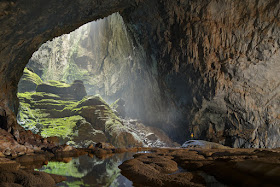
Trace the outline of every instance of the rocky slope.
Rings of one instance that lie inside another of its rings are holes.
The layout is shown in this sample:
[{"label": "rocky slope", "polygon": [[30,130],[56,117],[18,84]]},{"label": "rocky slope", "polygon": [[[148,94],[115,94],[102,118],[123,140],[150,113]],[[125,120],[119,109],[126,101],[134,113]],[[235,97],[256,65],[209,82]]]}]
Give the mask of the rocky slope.
[{"label": "rocky slope", "polygon": [[[100,96],[86,96],[85,88],[82,81],[75,80],[72,85],[57,81],[53,81],[43,82],[36,87],[36,92],[30,92],[18,93],[20,104],[18,119],[18,123],[27,130],[31,130],[33,133],[42,135],[44,138],[51,137],[58,137],[62,145],[66,143],[78,147],[87,147],[91,144],[102,142],[108,142],[117,147],[126,147],[149,146],[157,147],[162,146],[178,146],[167,137],[165,133],[155,128],[148,127],[136,121],[121,119],[118,115],[114,108],[119,111],[121,102],[117,101],[114,103],[114,107],[109,106]],[[24,78],[19,85],[19,89],[22,90],[21,86],[25,88],[35,83],[31,80],[26,82]],[[35,78],[37,74],[31,73]]]},{"label": "rocky slope", "polygon": [[[143,62],[147,64],[143,70],[159,83],[160,98],[156,89],[147,93],[155,93],[157,99],[148,100],[143,99],[150,95],[145,92],[137,95],[141,101],[151,101],[142,104],[151,111],[157,111],[155,116],[145,111],[138,116],[162,128],[175,138],[183,142],[192,131],[196,138],[210,140],[237,147],[279,147],[279,109],[279,47],[280,43],[279,20],[280,2],[273,0],[265,0],[253,1],[247,0],[221,1],[207,0],[189,1],[185,0],[171,1],[152,0],[130,1],[72,1],[66,5],[62,2],[52,1],[47,2],[30,0],[30,3],[19,1],[2,1],[0,5],[1,13],[0,74],[1,89],[0,98],[1,105],[0,116],[1,127],[11,132],[16,126],[15,116],[18,106],[16,95],[17,84],[25,66],[33,53],[44,42],[57,36],[71,31],[85,23],[110,14],[119,11],[122,16],[135,45],[143,48],[147,60]],[[157,69],[157,74],[153,74],[153,69]]]}]

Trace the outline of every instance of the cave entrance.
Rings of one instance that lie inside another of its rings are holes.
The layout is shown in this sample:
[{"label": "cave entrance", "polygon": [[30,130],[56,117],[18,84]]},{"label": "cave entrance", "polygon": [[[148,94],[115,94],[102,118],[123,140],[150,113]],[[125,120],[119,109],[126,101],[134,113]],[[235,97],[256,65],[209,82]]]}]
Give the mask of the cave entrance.
[{"label": "cave entrance", "polygon": [[143,146],[172,146],[173,142],[160,130],[148,127],[136,120],[132,120],[127,117],[138,118],[143,111],[150,112],[145,109],[145,103],[149,103],[147,99],[152,100],[160,94],[154,75],[145,65],[146,56],[141,47],[134,44],[119,13],[114,13],[109,17],[89,23],[68,34],[63,35],[45,43],[33,55],[26,67],[18,87],[18,95],[20,102],[20,108],[17,118],[20,125],[36,134],[40,134],[44,137],[58,137],[61,143],[65,143],[77,147],[85,147],[98,142],[108,142],[118,147]]}]

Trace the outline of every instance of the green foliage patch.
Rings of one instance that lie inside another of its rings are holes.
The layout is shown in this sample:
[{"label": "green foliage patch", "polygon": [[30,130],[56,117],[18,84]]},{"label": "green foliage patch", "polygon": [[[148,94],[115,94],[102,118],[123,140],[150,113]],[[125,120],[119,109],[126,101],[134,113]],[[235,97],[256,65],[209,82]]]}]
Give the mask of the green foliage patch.
[{"label": "green foliage patch", "polygon": [[83,117],[79,116],[70,116],[72,117],[56,118],[45,118],[41,121],[44,126],[41,133],[42,136],[45,137],[55,136],[65,138],[69,137],[70,139],[70,135],[73,135],[72,129],[76,126],[77,122],[84,119]]}]

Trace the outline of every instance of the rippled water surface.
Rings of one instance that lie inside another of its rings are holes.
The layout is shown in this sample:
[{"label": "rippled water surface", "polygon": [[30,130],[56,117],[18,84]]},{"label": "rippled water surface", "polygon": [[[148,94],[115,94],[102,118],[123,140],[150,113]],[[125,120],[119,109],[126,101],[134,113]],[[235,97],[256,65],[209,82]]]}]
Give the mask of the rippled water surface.
[{"label": "rippled water surface", "polygon": [[119,165],[126,160],[131,159],[134,153],[125,153],[121,154],[115,154],[108,158],[100,159],[93,155],[91,156],[84,155],[77,158],[65,158],[63,161],[65,162],[49,162],[47,166],[43,166],[40,170],[48,173],[66,176],[67,180],[61,183],[57,184],[57,186],[89,186],[132,186],[132,182],[125,177],[120,173]]}]

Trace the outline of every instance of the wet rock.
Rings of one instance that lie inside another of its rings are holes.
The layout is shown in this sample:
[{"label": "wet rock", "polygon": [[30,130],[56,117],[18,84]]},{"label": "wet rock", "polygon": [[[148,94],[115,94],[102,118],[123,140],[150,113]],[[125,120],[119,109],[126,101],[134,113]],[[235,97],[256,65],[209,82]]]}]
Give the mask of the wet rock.
[{"label": "wet rock", "polygon": [[59,143],[59,138],[57,137],[47,137],[48,142],[55,145],[56,147]]},{"label": "wet rock", "polygon": [[11,184],[11,186],[15,185],[15,184],[23,186],[40,186],[44,187],[51,186],[55,186],[55,182],[54,180],[49,174],[41,172],[33,171],[35,172],[29,172],[21,170],[16,170],[18,171],[9,171],[11,172],[4,171],[0,171],[0,182],[6,184]]},{"label": "wet rock", "polygon": [[95,147],[95,148],[108,149],[114,149],[115,148],[112,144],[104,142],[100,142],[96,144]]},{"label": "wet rock", "polygon": [[65,154],[63,153],[67,154],[69,151],[69,153],[73,152],[73,153],[78,151],[73,147],[65,144],[63,145],[62,145],[54,147],[50,150],[47,151],[50,151],[55,154],[62,153],[60,154]]},{"label": "wet rock", "polygon": [[125,148],[116,148],[115,150],[114,148],[114,153],[123,153],[129,151]]},{"label": "wet rock", "polygon": [[231,147],[224,146],[220,144],[212,142],[209,142],[201,140],[190,140],[188,141],[187,141],[180,147],[185,148],[195,148],[212,149],[228,149]]},{"label": "wet rock", "polygon": [[0,186],[5,187],[22,187],[22,185],[14,183],[12,183],[0,182]]},{"label": "wet rock", "polygon": [[19,170],[20,166],[20,164],[15,161],[5,158],[0,158],[0,170],[3,171],[15,171]]},{"label": "wet rock", "polygon": [[61,146],[61,149],[62,147],[61,151],[66,152],[66,151],[70,151],[74,150],[74,148],[68,145]]},{"label": "wet rock", "polygon": [[18,157],[15,160],[19,163],[29,163],[38,162],[42,162],[42,163],[48,159],[48,156],[46,155],[40,154],[36,154],[34,155],[26,155]]},{"label": "wet rock", "polygon": [[94,149],[95,147],[95,145],[94,144],[90,144],[88,147],[88,149]]},{"label": "wet rock", "polygon": [[[198,176],[194,174],[189,172],[178,173],[172,174],[169,173],[175,172],[178,168],[176,162],[172,160],[171,161],[172,157],[166,156],[161,156],[154,154],[137,154],[134,159],[126,161],[118,167],[122,170],[121,173],[131,180],[132,180],[135,185],[154,186],[204,186],[203,179],[199,180],[195,180],[196,176]],[[196,181],[194,182],[191,181]]]},{"label": "wet rock", "polygon": [[6,131],[2,129],[0,129],[0,152],[5,155],[8,156],[14,156],[21,155],[26,153],[27,149],[25,146],[19,144],[14,138],[11,134]]},{"label": "wet rock", "polygon": [[67,179],[65,176],[62,176],[53,174],[49,174],[53,179],[54,180],[56,184],[64,181]]},{"label": "wet rock", "polygon": [[[123,175],[124,175],[134,182],[134,184],[152,186],[146,182],[147,180],[155,185],[162,185],[167,186],[178,185],[175,181],[171,180],[170,175],[168,176],[163,175],[164,170],[161,170],[160,166],[168,166],[169,159],[176,162],[176,165],[187,170],[181,170],[179,173],[171,174],[171,176],[176,176],[177,182],[181,180],[179,176],[185,176],[183,185],[191,186],[190,181],[198,185],[207,186],[211,184],[200,178],[206,175],[211,176],[216,178],[218,184],[224,184],[230,186],[278,186],[280,183],[279,177],[280,161],[280,151],[265,149],[266,150],[252,149],[197,149],[193,150],[189,149],[154,149],[153,153],[143,154],[138,154],[134,155],[134,159],[124,162],[120,167]],[[161,165],[161,162],[165,162],[165,165]],[[162,172],[157,173],[158,169]]]},{"label": "wet rock", "polygon": [[210,174],[215,176],[219,180],[227,184],[239,186],[248,185],[261,186],[278,185],[280,184],[279,177],[279,164],[268,163],[264,163],[255,161],[243,161],[241,162],[232,162],[228,163],[226,168],[221,162],[215,162],[212,164],[206,166],[202,169]]}]

